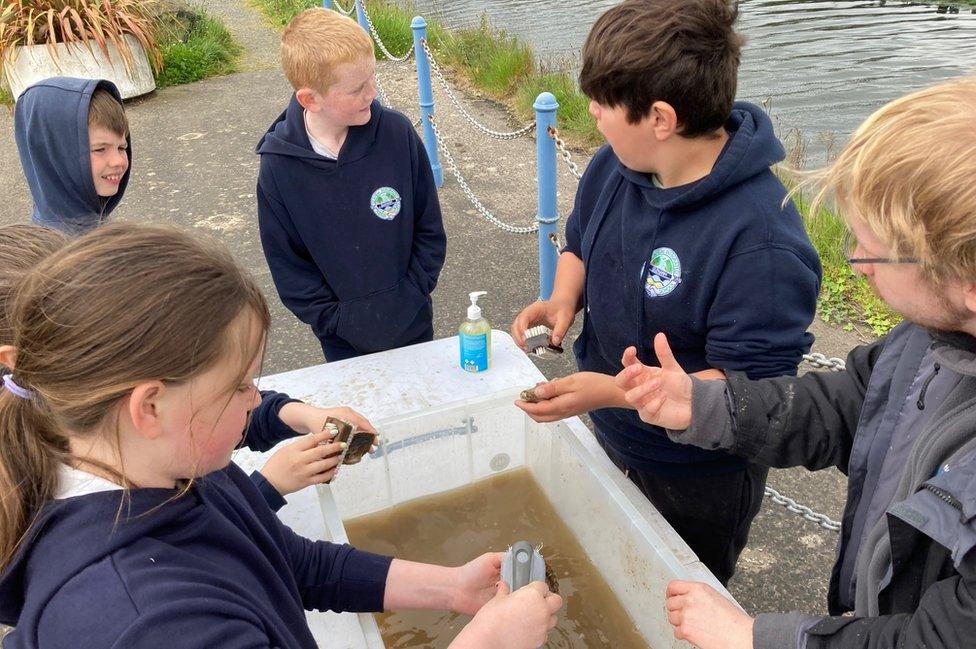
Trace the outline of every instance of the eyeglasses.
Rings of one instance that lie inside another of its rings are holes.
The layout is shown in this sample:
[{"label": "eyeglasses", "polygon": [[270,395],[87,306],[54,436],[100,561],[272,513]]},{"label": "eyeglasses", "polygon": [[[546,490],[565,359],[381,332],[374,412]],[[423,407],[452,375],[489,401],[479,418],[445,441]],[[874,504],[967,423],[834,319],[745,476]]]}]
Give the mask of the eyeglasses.
[{"label": "eyeglasses", "polygon": [[851,231],[848,230],[845,234],[843,240],[843,253],[848,263],[852,265],[859,264],[913,264],[920,263],[918,259],[909,257],[903,258],[867,257],[858,258],[853,256],[857,243]]}]

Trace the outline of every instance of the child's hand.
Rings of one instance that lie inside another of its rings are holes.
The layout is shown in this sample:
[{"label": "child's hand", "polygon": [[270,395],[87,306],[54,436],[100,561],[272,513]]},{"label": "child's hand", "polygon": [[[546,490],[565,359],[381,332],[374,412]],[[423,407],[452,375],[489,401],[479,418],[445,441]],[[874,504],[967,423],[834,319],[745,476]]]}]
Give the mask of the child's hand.
[{"label": "child's hand", "polygon": [[528,306],[519,313],[512,324],[511,333],[514,340],[520,348],[524,348],[525,341],[524,336],[526,330],[533,326],[540,325],[547,325],[552,329],[551,340],[553,344],[560,345],[567,331],[574,321],[576,312],[575,305],[557,301],[550,300],[546,301],[538,301]]},{"label": "child's hand", "polygon": [[284,405],[279,411],[279,417],[286,425],[300,433],[305,434],[318,432],[323,429],[326,418],[331,416],[350,423],[357,429],[375,433],[375,429],[365,417],[348,407],[320,408],[301,402],[291,402]]},{"label": "child's hand", "polygon": [[658,333],[654,340],[654,348],[661,367],[646,366],[637,359],[636,350],[633,346],[626,349],[622,358],[623,369],[615,379],[617,387],[625,391],[624,397],[629,407],[636,408],[641,419],[647,423],[673,430],[684,430],[690,426],[692,406],[692,380],[676,361],[663,333]]},{"label": "child's hand", "polygon": [[711,587],[703,583],[680,581],[669,582],[666,592],[666,610],[676,638],[686,640],[701,649],[753,649],[753,619]]},{"label": "child's hand", "polygon": [[473,560],[456,569],[457,579],[450,607],[453,611],[468,615],[474,615],[483,605],[494,597],[496,590],[496,586],[500,578],[501,565],[504,553],[498,552],[490,552],[481,555]]},{"label": "child's hand", "polygon": [[[324,431],[311,434],[287,445],[273,454],[260,472],[282,496],[292,493],[307,486],[327,482],[334,476],[344,444],[336,443],[328,443],[331,438],[330,432]],[[327,443],[320,446],[321,441]]]},{"label": "child's hand", "polygon": [[577,372],[566,377],[537,385],[534,389],[535,394],[540,400],[537,404],[519,400],[515,404],[524,411],[536,422],[547,422],[556,421],[592,410],[605,407],[628,407],[623,398],[623,391],[615,382],[614,377],[594,372]]},{"label": "child's hand", "polygon": [[450,649],[536,649],[546,644],[548,633],[557,623],[557,613],[563,602],[559,595],[551,593],[544,582],[533,582],[511,594],[506,584],[502,582],[497,585],[496,594],[478,613],[450,645]]}]

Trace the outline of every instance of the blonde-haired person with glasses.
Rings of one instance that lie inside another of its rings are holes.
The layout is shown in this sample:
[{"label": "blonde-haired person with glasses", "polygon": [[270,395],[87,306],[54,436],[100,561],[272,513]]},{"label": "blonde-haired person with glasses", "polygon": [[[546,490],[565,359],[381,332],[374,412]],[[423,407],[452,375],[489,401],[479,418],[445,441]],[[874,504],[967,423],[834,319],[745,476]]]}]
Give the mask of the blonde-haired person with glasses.
[{"label": "blonde-haired person with glasses", "polygon": [[831,195],[850,232],[845,243],[845,257],[905,322],[877,342],[852,349],[844,372],[751,381],[731,371],[725,380],[702,381],[683,372],[662,333],[653,340],[661,367],[644,366],[627,349],[617,381],[643,420],[666,428],[674,441],[710,448],[720,448],[772,467],[804,466],[812,470],[836,466],[849,476],[848,495],[828,597],[829,616],[784,613],[749,616],[704,584],[676,581],[667,586],[667,610],[676,635],[704,649],[788,649],[922,647],[930,649],[972,647],[976,629],[976,156],[976,77],[967,76],[916,92],[882,107],[858,129],[835,162],[822,172],[815,208]]}]

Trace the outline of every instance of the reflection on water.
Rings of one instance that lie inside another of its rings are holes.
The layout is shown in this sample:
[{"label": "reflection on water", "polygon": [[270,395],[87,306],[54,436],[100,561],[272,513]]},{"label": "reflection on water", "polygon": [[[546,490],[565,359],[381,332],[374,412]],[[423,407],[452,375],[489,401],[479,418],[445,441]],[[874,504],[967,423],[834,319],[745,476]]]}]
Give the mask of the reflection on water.
[{"label": "reflection on water", "polygon": [[[845,138],[868,114],[884,103],[911,90],[976,69],[976,10],[897,2],[868,2],[825,0],[741,0],[738,30],[748,38],[740,71],[739,98],[757,102],[772,96],[772,108],[781,128],[798,127],[807,135],[811,162],[819,162],[824,146],[817,134],[829,131]],[[617,0],[490,0],[415,0],[419,12],[437,16],[452,27],[471,26],[486,12],[494,25],[519,35],[531,44],[543,60],[577,59],[589,27],[602,12],[615,4]]]}]

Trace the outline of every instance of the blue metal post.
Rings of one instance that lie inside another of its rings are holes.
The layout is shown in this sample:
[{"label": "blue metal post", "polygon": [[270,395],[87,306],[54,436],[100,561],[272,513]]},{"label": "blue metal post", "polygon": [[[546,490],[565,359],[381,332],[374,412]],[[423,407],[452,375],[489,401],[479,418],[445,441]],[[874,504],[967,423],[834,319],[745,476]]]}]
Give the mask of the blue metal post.
[{"label": "blue metal post", "polygon": [[363,0],[355,0],[355,8],[356,12],[357,20],[360,26],[365,30],[368,35],[370,35],[370,31],[369,26],[367,21],[363,4]]},{"label": "blue metal post", "polygon": [[322,4],[323,8],[331,10],[333,9],[333,4],[332,0],[322,0]]},{"label": "blue metal post", "polygon": [[425,20],[420,16],[414,16],[411,25],[413,33],[416,64],[418,76],[418,88],[420,112],[423,129],[423,140],[430,163],[436,186],[440,188],[443,184],[443,173],[438,154],[436,137],[429,119],[434,113],[434,103],[431,84],[429,63],[423,43],[427,35],[426,31],[427,25]]},{"label": "blue metal post", "polygon": [[538,211],[537,218],[539,225],[538,235],[540,300],[548,300],[552,293],[558,254],[549,235],[555,234],[558,221],[557,199],[556,149],[554,140],[548,135],[548,127],[556,127],[556,114],[558,104],[554,96],[547,91],[539,94],[534,104],[536,120],[538,198]]}]

